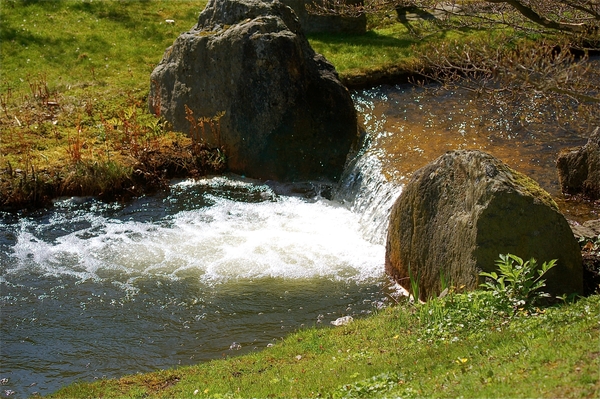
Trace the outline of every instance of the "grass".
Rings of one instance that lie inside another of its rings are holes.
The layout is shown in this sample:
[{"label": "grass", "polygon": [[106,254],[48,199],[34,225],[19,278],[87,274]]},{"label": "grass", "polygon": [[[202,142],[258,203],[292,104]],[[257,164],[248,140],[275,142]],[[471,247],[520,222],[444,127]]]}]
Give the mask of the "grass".
[{"label": "grass", "polygon": [[[56,0],[52,1],[20,0],[3,0],[0,6],[0,130],[0,207],[9,208],[47,205],[53,197],[68,195],[104,195],[107,199],[138,194],[147,189],[154,189],[172,175],[155,176],[157,170],[177,171],[181,176],[223,171],[225,158],[220,149],[200,147],[200,154],[188,136],[170,131],[169,126],[148,113],[146,105],[150,74],[164,53],[180,33],[193,27],[206,1],[131,0],[127,1]],[[427,25],[419,26],[423,41],[410,35],[407,27],[384,15],[371,19],[372,30],[363,35],[314,35],[309,37],[310,44],[331,61],[347,84],[367,84],[386,76],[416,72],[424,66],[416,53],[425,51],[433,42],[467,39],[483,35],[477,31],[428,34]],[[148,170],[143,162],[149,153],[155,154],[155,167]],[[157,158],[175,160],[161,169]],[[89,184],[106,175],[108,181]]]},{"label": "grass", "polygon": [[[178,175],[190,176],[221,171],[224,166],[220,149],[208,148],[184,135],[169,131],[167,124],[149,113],[146,103],[150,73],[160,60],[164,51],[181,32],[193,26],[205,2],[189,1],[9,1],[2,1],[0,17],[0,64],[2,68],[0,82],[0,206],[7,208],[47,205],[54,197],[69,195],[97,195],[110,199],[140,194],[145,190],[163,187],[168,178]],[[175,20],[175,24],[166,24],[165,19]]]},{"label": "grass", "polygon": [[577,302],[510,316],[494,310],[492,292],[454,293],[419,306],[406,302],[381,310],[377,315],[334,329],[312,328],[299,331],[261,352],[180,368],[124,377],[120,379],[74,384],[54,393],[51,398],[136,397],[198,397],[225,398],[242,397],[551,397],[571,397],[594,398],[600,396],[600,328],[598,315],[600,299],[597,295],[582,299]]},{"label": "grass", "polygon": [[510,29],[478,29],[474,28],[442,29],[431,21],[412,21],[401,23],[389,13],[382,12],[375,15],[368,15],[368,31],[364,34],[347,35],[343,34],[309,34],[309,40],[313,48],[333,63],[345,84],[351,86],[362,86],[383,80],[406,80],[429,68],[425,56],[433,51],[441,44],[455,44],[477,43],[477,46],[487,46],[492,50],[497,46],[518,43],[526,37]]},{"label": "grass", "polygon": [[310,42],[314,50],[324,55],[333,63],[340,74],[344,77],[349,74],[365,73],[375,68],[380,68],[393,65],[395,66],[402,65],[408,70],[419,63],[419,59],[413,54],[412,48],[415,43],[415,39],[409,35],[404,28],[400,25],[390,28],[372,30],[363,35],[355,35],[349,39],[347,35],[339,34],[315,34],[310,36]]},{"label": "grass", "polygon": [[[76,95],[85,93],[85,88],[92,86],[110,87],[117,90],[141,89],[149,85],[149,75],[162,56],[164,51],[182,31],[189,29],[196,21],[205,1],[75,1],[20,1],[3,0],[2,5],[2,23],[1,28],[3,81],[18,91],[27,85],[26,79],[43,72],[50,88]],[[176,20],[175,24],[164,23],[166,19]]]}]

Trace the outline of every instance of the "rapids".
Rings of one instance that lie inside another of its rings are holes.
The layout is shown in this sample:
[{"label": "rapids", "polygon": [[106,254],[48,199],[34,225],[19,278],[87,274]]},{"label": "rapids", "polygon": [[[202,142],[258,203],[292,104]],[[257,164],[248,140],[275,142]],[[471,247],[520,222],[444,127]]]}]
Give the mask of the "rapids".
[{"label": "rapids", "polygon": [[90,198],[65,199],[55,203],[54,209],[24,216],[3,215],[0,243],[0,273],[2,317],[2,344],[0,372],[3,392],[20,397],[48,393],[74,380],[118,377],[127,373],[144,372],[265,348],[288,333],[305,326],[327,325],[341,315],[362,316],[383,305],[387,283],[383,273],[384,246],[364,239],[354,213],[337,203],[321,197],[315,192],[280,196],[268,185],[237,178],[216,177],[197,181],[182,181],[173,185],[169,194],[140,198],[128,204],[105,204]]}]

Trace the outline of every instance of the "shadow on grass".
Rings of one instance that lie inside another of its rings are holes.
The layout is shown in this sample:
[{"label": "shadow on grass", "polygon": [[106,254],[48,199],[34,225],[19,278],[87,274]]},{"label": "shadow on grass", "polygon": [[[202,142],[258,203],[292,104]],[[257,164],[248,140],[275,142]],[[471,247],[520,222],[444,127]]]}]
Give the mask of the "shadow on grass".
[{"label": "shadow on grass", "polygon": [[[29,31],[24,31],[6,21],[5,20],[0,29],[0,42],[22,49],[35,48],[44,56],[44,61],[47,65],[54,66],[63,65],[67,62],[74,62],[83,60],[88,57],[85,51],[96,53],[102,53],[103,49],[109,48],[109,44],[104,38],[97,34],[88,35],[88,39],[82,47],[82,53],[78,58],[76,54],[71,59],[65,58],[65,54],[74,53],[74,49],[81,46],[81,39],[72,36],[52,37],[36,34]],[[20,53],[18,52],[12,55],[18,57]],[[11,57],[10,52],[7,56]]]},{"label": "shadow on grass", "polygon": [[[458,32],[466,36],[476,36],[487,30],[467,27],[453,30],[449,29],[434,29],[428,34],[422,35],[418,37],[409,33],[410,29],[400,22],[403,27],[394,31],[369,31],[363,34],[352,34],[330,33],[308,34],[307,37],[312,41],[316,41],[324,44],[330,46],[340,47],[344,46],[358,48],[387,48],[408,49],[415,45],[420,46],[435,42],[441,42],[449,38],[450,34]],[[402,29],[406,30],[403,33]]]},{"label": "shadow on grass", "polygon": [[327,33],[311,34],[307,35],[309,39],[321,42],[330,45],[338,45],[360,47],[387,47],[408,48],[415,43],[415,39],[408,36],[404,38],[399,38],[381,34],[374,31],[369,31],[363,34],[339,34]]}]

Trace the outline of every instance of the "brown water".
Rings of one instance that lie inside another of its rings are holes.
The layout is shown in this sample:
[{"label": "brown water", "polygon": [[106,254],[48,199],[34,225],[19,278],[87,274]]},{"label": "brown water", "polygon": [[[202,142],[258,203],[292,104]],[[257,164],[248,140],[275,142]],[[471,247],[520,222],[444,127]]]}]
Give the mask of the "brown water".
[{"label": "brown water", "polygon": [[393,86],[382,86],[354,93],[354,100],[373,141],[368,151],[377,155],[382,164],[382,168],[388,179],[403,184],[409,179],[413,172],[448,151],[459,149],[478,149],[489,153],[501,159],[511,167],[533,178],[552,195],[568,218],[578,221],[599,218],[600,204],[567,199],[561,194],[556,167],[556,159],[561,150],[586,144],[592,128],[573,123],[560,126],[554,119],[553,111],[539,108],[537,99],[521,102],[510,109],[488,103],[467,92],[432,92],[406,85]]}]

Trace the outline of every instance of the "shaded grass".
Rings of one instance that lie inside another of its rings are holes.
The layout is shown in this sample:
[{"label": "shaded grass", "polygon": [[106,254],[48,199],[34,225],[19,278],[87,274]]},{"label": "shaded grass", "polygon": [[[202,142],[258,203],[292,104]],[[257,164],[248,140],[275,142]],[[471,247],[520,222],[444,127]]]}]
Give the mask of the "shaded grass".
[{"label": "shaded grass", "polygon": [[365,34],[311,34],[308,39],[315,51],[324,55],[336,68],[342,81],[349,87],[361,87],[384,83],[403,83],[423,79],[429,66],[426,56],[440,49],[442,44],[459,46],[463,44],[474,43],[476,47],[487,48],[492,51],[499,46],[515,45],[526,40],[536,40],[533,36],[528,37],[508,29],[499,29],[495,30],[485,29],[465,28],[450,30],[441,30],[429,21],[418,22],[418,35],[414,34],[415,27],[396,22],[391,23],[389,19],[375,21],[381,26],[376,25]]},{"label": "shaded grass", "polygon": [[407,32],[401,29],[374,30],[362,35],[324,34],[310,35],[310,43],[316,51],[325,55],[336,67],[339,73],[343,76],[348,73],[364,72],[374,68],[380,68],[386,65],[404,65],[408,70],[420,60],[413,54],[412,47],[415,43],[415,39],[409,36]]},{"label": "shaded grass", "polygon": [[[191,28],[204,5],[204,1],[85,1],[16,1],[4,0],[2,4],[2,23],[0,27],[0,40],[3,44],[1,51],[2,61],[2,81],[17,91],[23,87],[27,76],[34,76],[41,72],[47,75],[48,84],[52,89],[67,90],[84,85],[107,84],[116,89],[125,90],[132,86],[137,87],[148,85],[149,74],[160,59],[164,51],[182,31]],[[175,19],[175,25],[164,23],[165,19]]]},{"label": "shaded grass", "polygon": [[[415,307],[407,303],[381,311],[376,315],[336,329],[313,328],[300,331],[262,352],[181,368],[96,382],[71,385],[50,396],[55,398],[80,397],[374,397],[597,397],[600,392],[600,328],[598,321],[600,297],[592,296],[575,303],[553,307],[537,313],[508,318],[489,310],[474,312],[483,318],[451,333],[452,339],[430,329],[440,320],[426,316],[436,308],[462,308],[467,312],[474,295],[484,297],[492,293],[478,292],[469,294],[453,294],[453,304],[442,300]],[[424,314],[419,306],[426,306]]]}]

